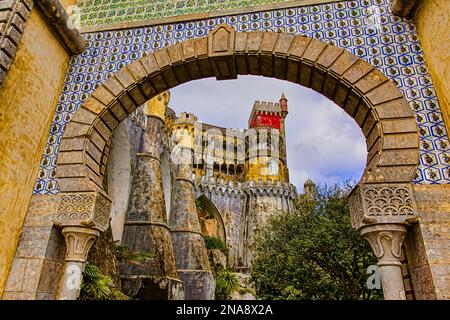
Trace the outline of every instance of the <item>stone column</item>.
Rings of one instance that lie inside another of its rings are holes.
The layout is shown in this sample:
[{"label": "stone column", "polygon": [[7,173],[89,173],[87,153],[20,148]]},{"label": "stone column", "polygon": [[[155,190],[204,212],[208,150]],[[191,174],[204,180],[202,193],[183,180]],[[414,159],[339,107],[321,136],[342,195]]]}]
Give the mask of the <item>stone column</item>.
[{"label": "stone column", "polygon": [[376,257],[377,257],[384,298],[386,300],[406,300],[406,298],[400,261],[402,245],[404,239],[407,231],[405,225],[393,224],[381,224],[364,227],[360,230],[361,234],[369,243]]},{"label": "stone column", "polygon": [[82,279],[82,274],[90,248],[99,234],[108,228],[111,208],[111,200],[102,192],[76,192],[72,193],[62,193],[60,197],[58,208],[53,221],[54,225],[62,230],[66,245],[66,254],[65,259],[64,272],[61,280],[57,297],[61,300],[74,300],[78,298],[80,291],[80,286]]},{"label": "stone column", "polygon": [[58,299],[61,300],[76,300],[80,293],[80,287],[82,280],[82,276],[89,251],[96,238],[100,235],[99,231],[93,229],[82,227],[64,227],[62,231],[66,244],[66,253],[63,277],[60,284]]},{"label": "stone column", "polygon": [[351,193],[349,199],[349,206],[352,224],[355,229],[359,230],[362,235],[369,243],[378,262],[383,292],[385,300],[405,300],[406,298],[401,270],[401,264],[400,260],[402,243],[406,235],[408,225],[417,222],[418,216],[415,202],[411,185],[409,184],[391,183],[393,184],[359,184]]},{"label": "stone column", "polygon": [[130,200],[123,233],[122,244],[127,246],[131,252],[138,252],[152,254],[151,258],[137,263],[132,261],[119,263],[123,292],[136,299],[180,299],[184,298],[183,286],[178,277],[170,232],[167,222],[160,161],[160,153],[162,141],[162,134],[164,134],[164,122],[160,117],[148,116],[146,128],[143,139],[142,152],[137,155],[137,162],[133,177]]},{"label": "stone column", "polygon": [[172,199],[172,210],[170,214],[170,223],[178,273],[185,286],[185,297],[189,300],[209,300],[214,299],[215,283],[211,270],[204,240],[202,235],[195,202],[194,184],[192,180],[192,148],[181,147],[176,179]]}]

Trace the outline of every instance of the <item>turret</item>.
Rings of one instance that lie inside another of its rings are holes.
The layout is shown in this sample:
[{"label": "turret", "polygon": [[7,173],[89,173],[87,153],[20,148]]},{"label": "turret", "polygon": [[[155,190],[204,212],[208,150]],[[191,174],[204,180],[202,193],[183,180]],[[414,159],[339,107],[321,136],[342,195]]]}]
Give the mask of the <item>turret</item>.
[{"label": "turret", "polygon": [[[276,103],[263,101],[255,101],[248,122],[249,128],[246,139],[247,143],[245,173],[245,179],[249,181],[278,181],[287,182],[288,179],[286,175],[285,160],[284,124],[283,111],[280,103]],[[287,100],[282,100],[285,108]]]},{"label": "turret", "polygon": [[182,112],[178,118],[173,122],[176,124],[187,124],[192,125],[197,121],[197,117],[194,114],[186,112]]},{"label": "turret", "polygon": [[312,198],[310,199],[314,199],[316,194],[316,186],[314,182],[311,179],[307,179],[304,184],[304,191],[306,196]]},{"label": "turret", "polygon": [[144,112],[146,116],[160,118],[164,123],[165,121],[165,117],[166,109],[170,100],[170,91],[166,91],[149,100],[145,103]]},{"label": "turret", "polygon": [[287,116],[288,112],[288,101],[286,97],[285,96],[284,92],[283,92],[281,97],[279,101],[282,115],[285,118]]},{"label": "turret", "polygon": [[286,118],[288,114],[288,101],[283,91],[281,97],[279,101],[281,111],[280,128],[280,134],[282,137],[282,139],[281,154],[284,155],[285,162],[284,163],[285,169],[285,173],[286,181],[290,180],[289,179],[289,175],[287,163],[287,157],[286,142],[285,121]]},{"label": "turret", "polygon": [[261,101],[255,101],[250,115],[248,123],[250,128],[269,128],[280,129],[281,111],[280,104],[271,102]]}]

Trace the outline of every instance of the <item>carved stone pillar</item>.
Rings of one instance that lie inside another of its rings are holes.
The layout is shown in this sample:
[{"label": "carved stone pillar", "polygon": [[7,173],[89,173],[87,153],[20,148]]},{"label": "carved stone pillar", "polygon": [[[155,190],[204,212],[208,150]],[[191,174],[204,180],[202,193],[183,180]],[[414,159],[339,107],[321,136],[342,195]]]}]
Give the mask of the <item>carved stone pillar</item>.
[{"label": "carved stone pillar", "polygon": [[88,192],[86,193],[80,193],[62,194],[60,200],[57,212],[54,218],[54,225],[62,229],[66,245],[66,251],[64,271],[62,280],[59,288],[58,299],[63,300],[74,300],[78,298],[80,291],[80,286],[82,279],[82,274],[90,248],[98,235],[106,230],[109,224],[111,205],[110,199],[102,193],[96,192]]},{"label": "carved stone pillar", "polygon": [[125,222],[122,244],[127,246],[130,251],[151,254],[152,258],[138,262],[119,262],[123,292],[134,298],[147,300],[152,299],[182,299],[184,295],[182,282],[178,278],[171,236],[167,221],[160,162],[160,153],[162,141],[162,134],[164,134],[164,122],[160,117],[150,116],[147,119],[147,127],[144,133],[144,138],[141,153],[137,155],[137,161],[134,173],[128,210]]},{"label": "carved stone pillar", "polygon": [[179,162],[177,169],[177,177],[174,186],[172,208],[170,215],[170,220],[171,232],[174,248],[177,267],[180,278],[184,283],[185,287],[185,297],[189,300],[209,300],[214,299],[215,283],[211,270],[198,216],[195,201],[194,185],[192,179],[192,148],[181,147]]},{"label": "carved stone pillar", "polygon": [[352,224],[362,235],[369,243],[374,253],[378,260],[383,292],[385,300],[405,300],[406,298],[401,270],[401,264],[400,259],[402,243],[407,231],[407,226],[417,221],[417,211],[413,195],[413,191],[410,184],[360,184],[352,192],[349,199],[349,204]]},{"label": "carved stone pillar", "polygon": [[363,227],[360,231],[362,235],[369,243],[374,253],[378,260],[379,271],[380,273],[384,298],[386,300],[406,300],[400,261],[402,243],[407,231],[405,226],[398,224],[380,224],[371,226]]}]

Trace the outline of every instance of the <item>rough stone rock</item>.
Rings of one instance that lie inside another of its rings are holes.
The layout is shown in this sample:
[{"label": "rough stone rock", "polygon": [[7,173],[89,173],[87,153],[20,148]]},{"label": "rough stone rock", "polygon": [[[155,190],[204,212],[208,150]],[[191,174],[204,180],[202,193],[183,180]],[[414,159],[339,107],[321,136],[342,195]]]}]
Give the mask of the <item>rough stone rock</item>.
[{"label": "rough stone rock", "polygon": [[100,234],[100,235],[96,240],[90,250],[87,261],[92,264],[96,266],[101,270],[103,274],[110,276],[113,281],[114,286],[117,290],[121,290],[120,276],[118,266],[116,255],[116,247],[113,241],[112,235],[111,228],[108,228],[105,232]]},{"label": "rough stone rock", "polygon": [[256,300],[255,291],[253,284],[251,282],[251,277],[249,274],[243,273],[236,273],[237,279],[238,277],[238,282],[239,288],[233,292],[232,293],[230,299],[233,300]]},{"label": "rough stone rock", "polygon": [[227,267],[227,258],[226,256],[221,250],[217,249],[212,249],[208,250],[208,253],[210,260],[211,267],[214,272],[218,272],[220,270],[226,269]]}]

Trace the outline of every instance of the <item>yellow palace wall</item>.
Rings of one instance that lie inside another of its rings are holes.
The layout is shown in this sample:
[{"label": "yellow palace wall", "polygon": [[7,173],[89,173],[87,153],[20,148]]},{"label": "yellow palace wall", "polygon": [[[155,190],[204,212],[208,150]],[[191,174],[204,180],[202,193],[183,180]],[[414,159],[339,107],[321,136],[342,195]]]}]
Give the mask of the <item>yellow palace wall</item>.
[{"label": "yellow palace wall", "polygon": [[28,20],[20,43],[17,50],[15,59],[0,90],[0,161],[1,165],[0,170],[0,296],[2,295],[14,255],[29,202],[37,175],[41,156],[43,152],[61,88],[68,65],[69,55],[54,35],[35,6],[32,11]]},{"label": "yellow palace wall", "polygon": [[436,89],[441,108],[444,114],[447,129],[450,133],[450,79],[449,75],[450,55],[450,24],[449,20],[450,10],[450,1],[446,0],[422,0],[415,14],[415,21],[424,53],[427,65],[431,75],[435,89]]}]

